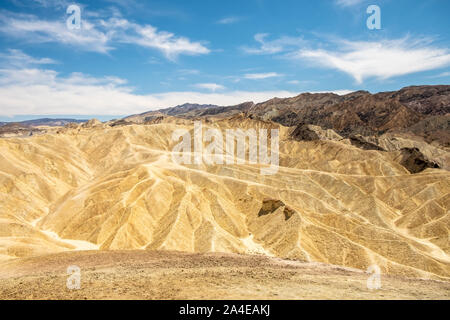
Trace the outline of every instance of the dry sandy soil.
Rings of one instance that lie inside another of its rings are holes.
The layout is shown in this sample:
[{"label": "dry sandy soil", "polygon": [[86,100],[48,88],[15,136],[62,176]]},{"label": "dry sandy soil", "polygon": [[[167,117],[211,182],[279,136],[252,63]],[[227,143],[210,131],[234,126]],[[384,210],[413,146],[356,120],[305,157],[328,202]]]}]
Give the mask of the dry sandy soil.
[{"label": "dry sandy soil", "polygon": [[[389,275],[381,275],[381,290],[369,290],[366,285],[369,274],[359,270],[318,263],[306,263],[257,255],[242,255],[213,253],[203,254],[172,252],[138,251],[84,251],[82,252],[67,252],[43,256],[11,260],[0,264],[0,299],[171,299],[446,299],[450,299],[450,283],[441,281],[413,279]],[[67,266],[75,265],[81,268],[81,290],[70,290],[66,288],[67,274]]]}]

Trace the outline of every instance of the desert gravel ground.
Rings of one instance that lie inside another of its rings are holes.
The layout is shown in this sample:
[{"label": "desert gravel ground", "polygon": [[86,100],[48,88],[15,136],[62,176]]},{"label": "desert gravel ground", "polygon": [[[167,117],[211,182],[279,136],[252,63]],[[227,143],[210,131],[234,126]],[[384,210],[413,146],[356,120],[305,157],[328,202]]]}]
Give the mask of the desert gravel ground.
[{"label": "desert gravel ground", "polygon": [[[0,264],[0,299],[7,299],[156,299],[333,299],[443,299],[450,300],[450,283],[441,281],[412,279],[381,275],[381,290],[369,290],[366,285],[369,274],[359,270],[317,263],[305,263],[257,255],[213,254],[192,254],[176,252],[134,251],[79,251],[12,260]],[[67,268],[73,264],[81,268],[81,290],[67,290],[66,282],[68,277]]]}]

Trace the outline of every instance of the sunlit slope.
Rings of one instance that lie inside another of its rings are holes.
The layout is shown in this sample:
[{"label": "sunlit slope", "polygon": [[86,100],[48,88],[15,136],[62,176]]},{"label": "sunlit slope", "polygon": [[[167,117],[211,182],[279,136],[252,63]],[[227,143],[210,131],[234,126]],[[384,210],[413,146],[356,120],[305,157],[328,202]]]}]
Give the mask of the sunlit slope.
[{"label": "sunlit slope", "polygon": [[[315,261],[364,269],[377,263],[385,273],[450,279],[449,206],[450,175],[448,171],[429,169],[419,174],[412,175],[394,160],[392,154],[375,151],[365,151],[344,143],[329,141],[298,142],[288,139],[288,128],[280,127],[280,170],[274,175],[260,175],[260,165],[181,165],[173,162],[171,151],[177,142],[171,139],[175,129],[194,129],[191,121],[168,119],[159,124],[113,127],[93,123],[85,128],[64,129],[57,133],[23,139],[0,139],[0,256],[4,259],[77,249],[98,249],[105,250],[128,249],[173,250],[192,252],[258,253],[306,261]],[[212,123],[203,123],[204,128],[276,128],[275,124],[244,119],[230,119]]]}]

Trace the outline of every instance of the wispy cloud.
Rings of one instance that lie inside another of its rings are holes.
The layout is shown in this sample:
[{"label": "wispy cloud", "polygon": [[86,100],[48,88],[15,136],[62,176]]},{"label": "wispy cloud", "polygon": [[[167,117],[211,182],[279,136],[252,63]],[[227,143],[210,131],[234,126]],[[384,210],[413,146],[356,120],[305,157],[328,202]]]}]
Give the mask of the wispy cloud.
[{"label": "wispy cloud", "polygon": [[7,65],[17,67],[27,67],[33,65],[38,65],[57,64],[57,61],[49,58],[35,58],[28,55],[23,52],[23,51],[15,49],[10,49],[5,53],[0,53],[0,65]]},{"label": "wispy cloud", "polygon": [[150,25],[142,26],[126,21],[122,27],[127,31],[131,31],[135,33],[124,33],[119,37],[119,41],[132,44],[136,44],[140,46],[156,49],[162,52],[167,58],[172,60],[177,58],[180,54],[193,55],[198,55],[211,53],[209,49],[199,42],[191,42],[188,38],[177,36],[173,33],[162,31],[158,31],[158,29]]},{"label": "wispy cloud", "polygon": [[432,76],[428,77],[431,78],[439,78],[450,77],[450,72],[442,72],[442,73]]},{"label": "wispy cloud", "polygon": [[233,24],[238,22],[242,19],[240,17],[232,16],[228,17],[225,17],[216,22],[219,24],[223,24],[225,25],[229,24]]},{"label": "wispy cloud", "polygon": [[286,82],[291,85],[304,85],[302,86],[308,85],[312,85],[317,84],[317,82],[313,80],[301,80],[303,81],[297,80],[291,80]]},{"label": "wispy cloud", "polygon": [[32,2],[33,2],[47,8],[51,7],[59,9],[64,8],[64,9],[68,7],[69,5],[75,3],[68,0],[32,0]]},{"label": "wispy cloud", "polygon": [[405,37],[397,40],[384,40],[369,42],[355,42],[343,40],[339,41],[337,49],[333,51],[321,49],[303,49],[290,56],[296,59],[308,60],[322,67],[339,70],[352,76],[359,84],[368,78],[388,79],[393,77],[441,68],[450,65],[450,53],[448,49],[440,48],[432,45],[432,41],[428,39],[413,39],[409,37]]},{"label": "wispy cloud", "polygon": [[110,37],[107,33],[102,32],[96,29],[96,27],[84,19],[81,30],[69,30],[64,22],[58,21],[52,21],[42,20],[33,15],[28,15],[0,12],[0,32],[8,36],[22,39],[31,43],[38,43],[55,42],[80,48],[83,50],[105,53],[112,49],[108,44]]},{"label": "wispy cloud", "polygon": [[225,86],[214,83],[201,83],[199,84],[195,84],[194,86],[201,89],[205,89],[209,90],[213,92],[215,92],[219,90],[223,90],[227,88]]},{"label": "wispy cloud", "polygon": [[335,0],[335,3],[340,6],[346,7],[358,5],[364,2],[364,0]]},{"label": "wispy cloud", "polygon": [[[282,91],[225,91],[226,87],[216,84],[201,83],[196,87],[214,91],[207,93],[192,91],[167,92],[145,95],[135,93],[134,88],[128,85],[126,79],[110,76],[94,77],[81,73],[73,73],[65,77],[54,70],[46,69],[40,69],[38,65],[43,66],[52,60],[45,58],[33,58],[21,53],[29,66],[12,64],[7,65],[10,52],[3,54],[0,58],[2,65],[0,69],[0,98],[1,104],[0,115],[4,116],[23,115],[38,115],[42,114],[57,115],[71,114],[78,115],[100,114],[119,115],[145,112],[145,111],[174,106],[188,102],[203,104],[232,105],[248,101],[262,102],[275,97],[290,97],[295,96],[296,92]],[[225,92],[215,92],[223,89]]]},{"label": "wispy cloud", "polygon": [[118,17],[113,17],[106,20],[102,19],[93,19],[89,21],[86,19],[82,19],[81,30],[69,30],[63,21],[55,21],[43,20],[33,15],[29,15],[17,14],[4,11],[0,13],[0,32],[8,36],[21,39],[33,43],[44,43],[48,42],[57,43],[78,48],[85,51],[90,51],[102,53],[107,53],[113,49],[118,43],[125,43],[153,49],[160,51],[167,58],[172,60],[176,59],[179,55],[194,55],[207,54],[211,51],[201,42],[192,41],[186,37],[178,36],[172,33],[158,30],[156,27],[149,25],[140,25]]},{"label": "wispy cloud", "polygon": [[178,70],[179,73],[185,75],[196,75],[200,74],[200,71],[196,69],[182,69]]},{"label": "wispy cloud", "polygon": [[[81,81],[81,77],[75,82],[71,77],[67,78],[61,77],[58,73],[45,70],[32,69],[16,71],[12,73],[0,69],[0,97],[2,104],[0,115],[4,116],[23,115],[35,115],[44,114],[55,115],[72,114],[76,115],[95,114],[104,114],[119,115],[137,113],[166,107],[170,107],[188,102],[203,104],[233,105],[248,101],[262,102],[275,97],[292,97],[298,93],[286,91],[267,91],[263,92],[237,91],[232,91],[221,93],[204,93],[192,91],[168,92],[146,95],[135,94],[129,87],[117,85],[114,81],[109,81],[105,78],[95,80],[85,75],[85,79],[99,84],[89,84],[89,82]],[[6,82],[4,78],[9,78]]]},{"label": "wispy cloud", "polygon": [[296,48],[301,47],[304,43],[303,38],[299,37],[295,37],[283,36],[279,38],[272,40],[267,40],[269,34],[265,33],[259,33],[254,36],[255,41],[259,43],[259,47],[251,47],[245,46],[241,48],[248,54],[274,54],[283,52],[290,48]]},{"label": "wispy cloud", "polygon": [[310,91],[309,93],[313,94],[322,93],[333,93],[339,95],[346,95],[351,93],[355,91],[351,90],[348,90],[344,89],[343,90],[339,90],[325,91]]},{"label": "wispy cloud", "polygon": [[255,73],[245,74],[244,77],[246,79],[255,80],[268,79],[266,78],[280,77],[284,75],[275,72],[271,72],[269,73]]}]

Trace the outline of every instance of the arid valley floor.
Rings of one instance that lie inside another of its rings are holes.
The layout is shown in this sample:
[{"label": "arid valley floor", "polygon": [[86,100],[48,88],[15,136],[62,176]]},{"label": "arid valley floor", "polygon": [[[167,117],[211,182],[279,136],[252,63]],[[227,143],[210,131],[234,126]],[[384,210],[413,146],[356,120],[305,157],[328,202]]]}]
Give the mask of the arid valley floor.
[{"label": "arid valley floor", "polygon": [[[70,252],[47,256],[23,259],[1,264],[0,279],[2,283],[0,290],[0,299],[75,299],[79,300],[94,299],[148,299],[153,300],[180,299],[184,300],[211,299],[402,299],[450,299],[450,283],[441,281],[412,279],[403,277],[386,275],[381,278],[382,287],[378,290],[368,290],[366,283],[369,274],[358,270],[319,263],[308,263],[258,256],[213,253],[205,254],[193,254],[170,252],[126,251],[92,252]],[[66,270],[70,264],[76,264],[83,270],[80,290],[69,290],[66,286],[67,275]]]}]

